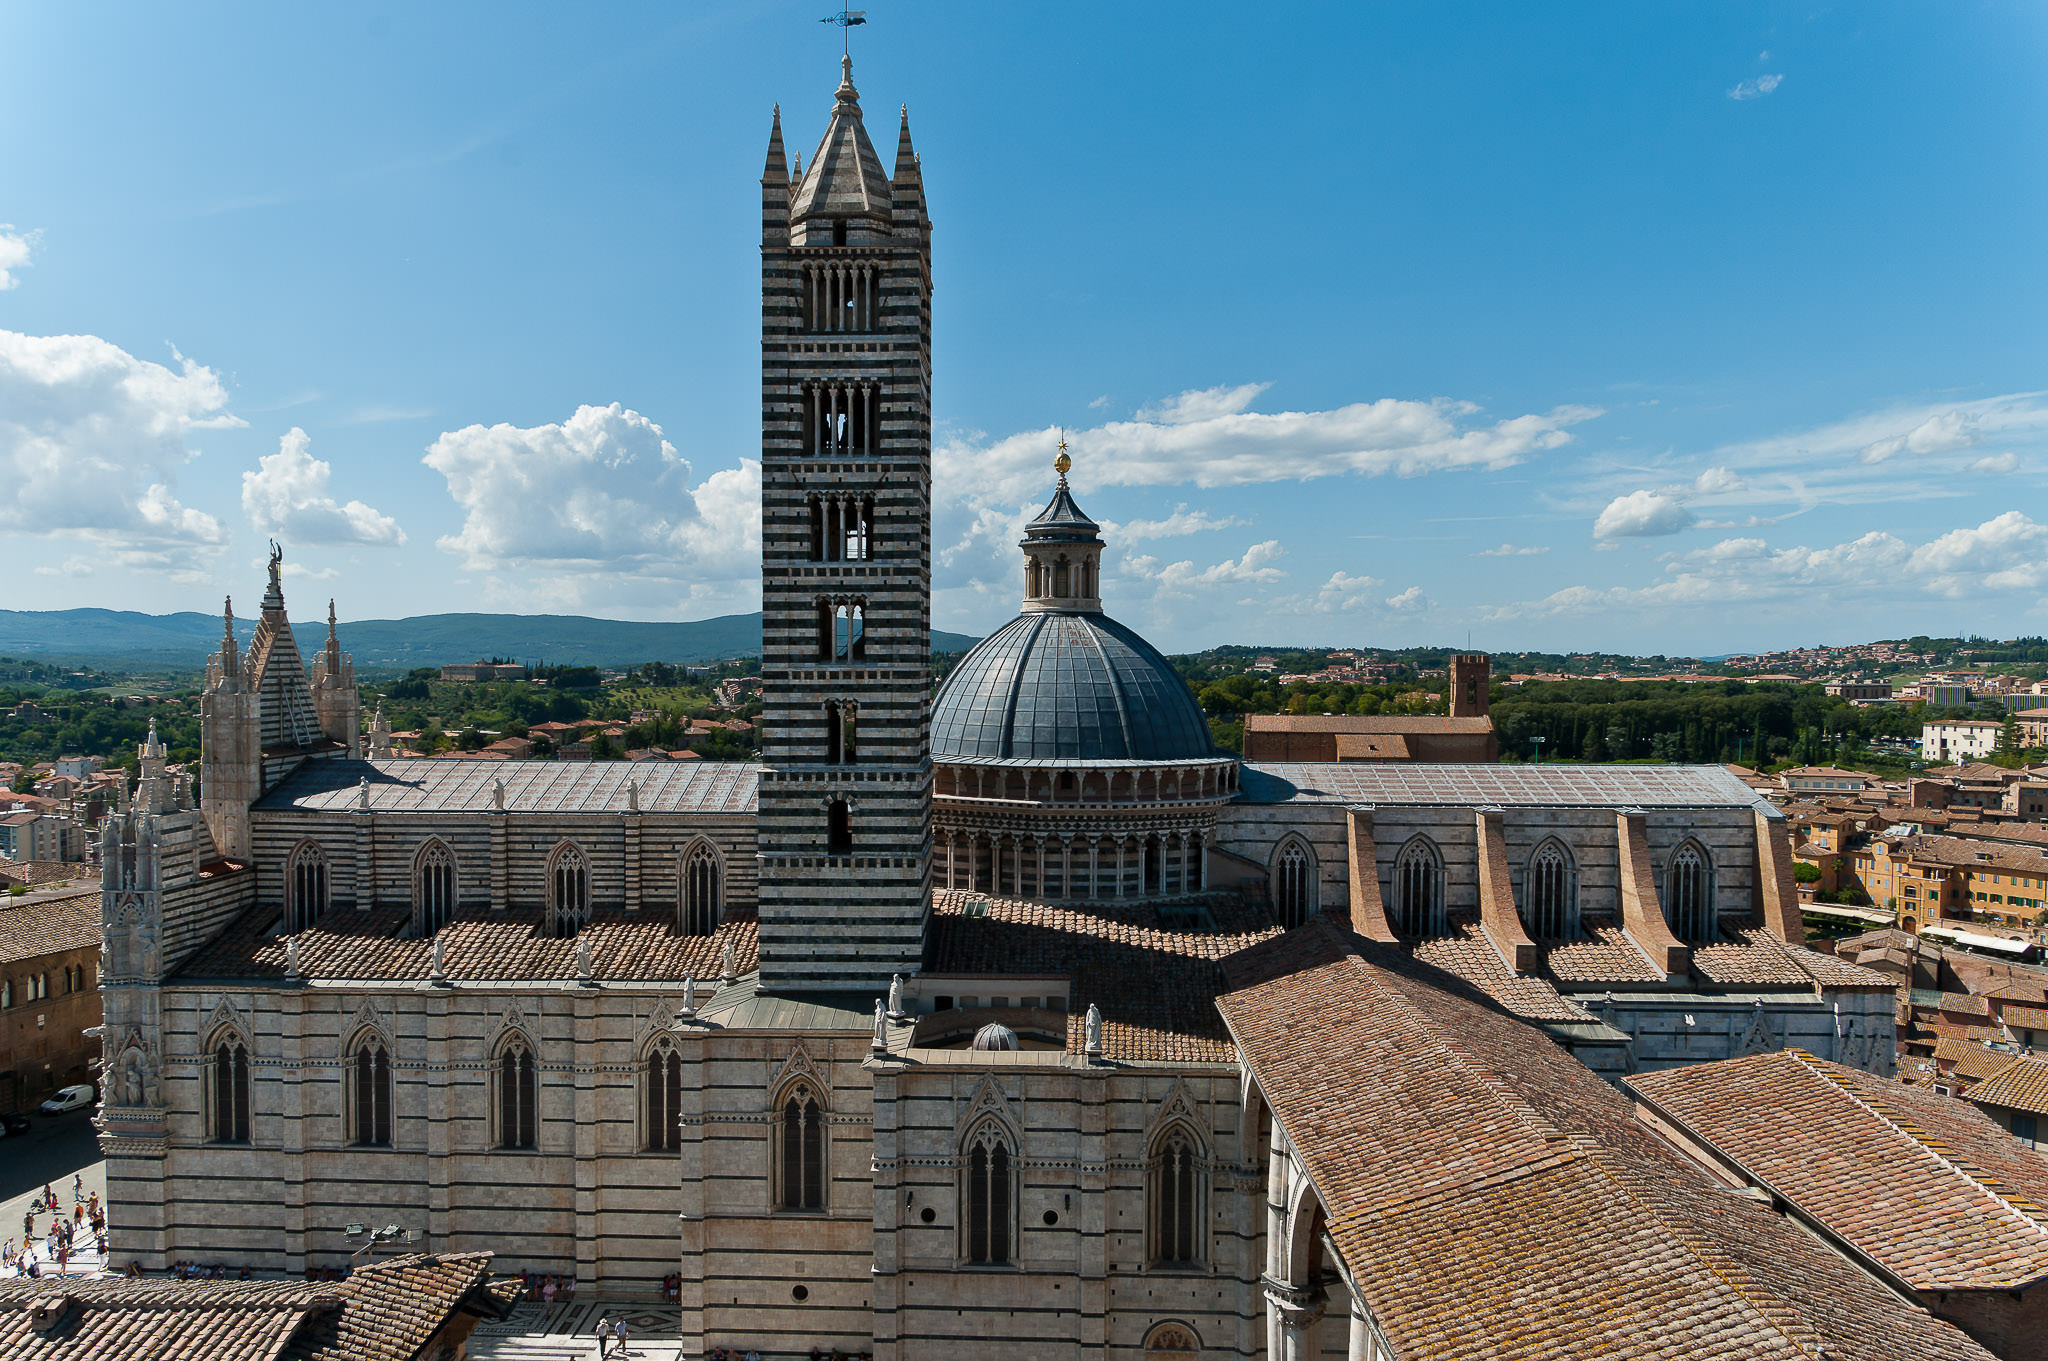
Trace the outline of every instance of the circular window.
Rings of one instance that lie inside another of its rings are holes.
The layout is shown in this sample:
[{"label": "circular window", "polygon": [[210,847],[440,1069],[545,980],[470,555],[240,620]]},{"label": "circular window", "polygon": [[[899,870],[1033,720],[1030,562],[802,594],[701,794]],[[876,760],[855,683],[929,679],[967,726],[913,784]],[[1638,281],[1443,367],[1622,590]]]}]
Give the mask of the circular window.
[{"label": "circular window", "polygon": [[936,1217],[935,1210],[929,1207],[925,1207],[920,1213],[920,1218],[923,1223],[930,1224],[934,1222]]},{"label": "circular window", "polygon": [[799,1284],[792,1288],[792,1298],[798,1302],[804,1302],[808,1297],[809,1292],[805,1285]]},{"label": "circular window", "polygon": [[1048,1210],[1043,1214],[1043,1223],[1049,1227],[1056,1225],[1059,1220],[1059,1216],[1056,1211]]}]

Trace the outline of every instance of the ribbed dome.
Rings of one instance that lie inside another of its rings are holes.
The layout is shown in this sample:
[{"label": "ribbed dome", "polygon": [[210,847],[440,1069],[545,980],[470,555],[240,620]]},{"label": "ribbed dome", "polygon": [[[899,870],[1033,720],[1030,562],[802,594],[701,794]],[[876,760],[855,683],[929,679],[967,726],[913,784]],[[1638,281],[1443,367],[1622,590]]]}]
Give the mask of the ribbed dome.
[{"label": "ribbed dome", "polygon": [[1099,613],[1040,612],[1024,614],[975,646],[945,680],[933,707],[931,748],[935,760],[1072,759],[1101,761],[1203,759],[1214,755],[1206,722],[1188,687],[1161,655],[1133,631]]}]

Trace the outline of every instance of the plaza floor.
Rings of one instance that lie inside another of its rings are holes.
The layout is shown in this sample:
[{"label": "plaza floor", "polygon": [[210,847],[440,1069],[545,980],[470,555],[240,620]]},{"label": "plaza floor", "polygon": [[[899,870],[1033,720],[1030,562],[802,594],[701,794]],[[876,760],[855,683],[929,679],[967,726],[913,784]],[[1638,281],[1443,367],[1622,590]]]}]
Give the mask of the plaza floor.
[{"label": "plaza floor", "polygon": [[[598,1357],[595,1329],[600,1318],[625,1322],[630,1332],[627,1361],[678,1361],[685,1356],[678,1338],[681,1311],[673,1306],[649,1305],[643,1302],[610,1302],[594,1299],[550,1306],[534,1303],[520,1304],[508,1321],[482,1323],[471,1336],[467,1355],[474,1361],[584,1361]],[[621,1354],[614,1345],[608,1355],[618,1358]]]}]

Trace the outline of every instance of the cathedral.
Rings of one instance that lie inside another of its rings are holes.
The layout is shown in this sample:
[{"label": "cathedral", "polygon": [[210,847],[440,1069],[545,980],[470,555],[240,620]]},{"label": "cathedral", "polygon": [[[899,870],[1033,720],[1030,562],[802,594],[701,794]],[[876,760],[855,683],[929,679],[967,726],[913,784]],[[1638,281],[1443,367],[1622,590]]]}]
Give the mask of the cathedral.
[{"label": "cathedral", "polygon": [[[293,642],[275,549],[254,640],[238,649],[230,613],[206,678],[198,791],[146,743],[137,788],[103,830],[107,1087],[100,1116],[115,1260],[224,1262],[292,1272],[348,1262],[344,1224],[400,1225],[428,1252],[495,1251],[498,1263],[648,1297],[679,1272],[685,1349],[836,1347],[881,1358],[1471,1356],[1444,1340],[1478,1330],[1572,1327],[1563,1283],[1657,1261],[1656,1278],[1598,1284],[1640,1338],[1707,1319],[1760,1336],[1821,1336],[1842,1355],[1976,1356],[1777,1217],[1637,1139],[1620,1082],[1631,1074],[1785,1047],[1883,1075],[1893,1064],[1891,981],[1805,948],[1784,818],[1720,768],[1244,761],[1216,749],[1190,691],[1147,641],[1106,614],[1100,527],[1081,509],[1062,447],[1048,504],[1023,533],[1021,608],[931,692],[931,218],[906,110],[889,167],[872,142],[847,61],[818,147],[793,170],[776,113],[762,179],[763,718],[758,764],[492,763],[398,756],[381,721],[366,725],[338,625],[310,662]],[[1812,1313],[1814,1295],[1872,1301],[1868,1324]],[[1583,1213],[1626,1226],[1565,1244],[1549,1228]],[[1479,1250],[1512,1224],[1531,1241]]]}]

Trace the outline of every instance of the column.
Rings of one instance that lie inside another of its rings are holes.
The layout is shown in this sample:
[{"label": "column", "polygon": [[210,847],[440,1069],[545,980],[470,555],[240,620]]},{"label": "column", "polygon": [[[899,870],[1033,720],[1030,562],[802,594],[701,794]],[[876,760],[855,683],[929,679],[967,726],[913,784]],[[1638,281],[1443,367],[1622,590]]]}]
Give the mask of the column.
[{"label": "column", "polygon": [[1125,896],[1125,848],[1129,838],[1119,836],[1116,840],[1116,877],[1113,897],[1120,900]]},{"label": "column", "polygon": [[1100,839],[1092,836],[1089,840],[1089,890],[1086,896],[1093,900],[1101,897],[1099,877]]},{"label": "column", "polygon": [[1073,858],[1071,836],[1063,835],[1061,839],[1062,888],[1061,895],[1062,899],[1070,899],[1076,896],[1073,891]]},{"label": "column", "polygon": [[1206,850],[1207,833],[1198,833],[1196,840],[1196,860],[1198,871],[1198,880],[1200,889],[1206,891],[1208,887],[1208,864]]},{"label": "column", "polygon": [[1349,1333],[1347,1361],[1375,1361],[1376,1348],[1365,1304],[1354,1295],[1350,1300]]}]

